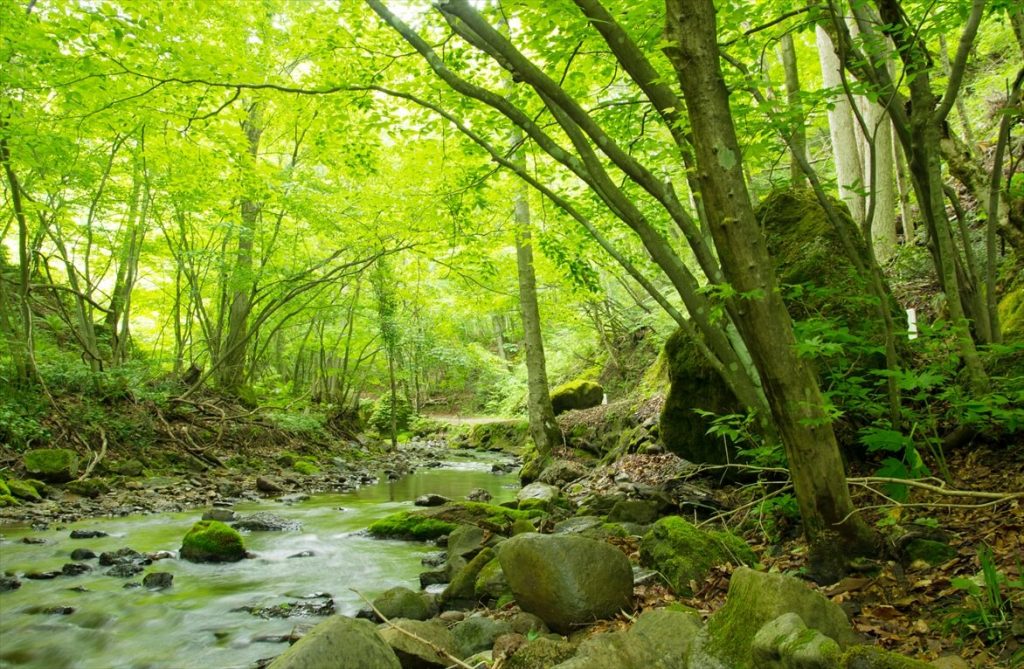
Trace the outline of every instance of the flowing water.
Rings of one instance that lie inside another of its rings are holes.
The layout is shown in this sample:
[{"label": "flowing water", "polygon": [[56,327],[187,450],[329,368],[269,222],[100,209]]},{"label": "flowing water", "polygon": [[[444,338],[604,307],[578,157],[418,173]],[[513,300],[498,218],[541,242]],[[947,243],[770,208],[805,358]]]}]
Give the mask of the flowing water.
[{"label": "flowing water", "polygon": [[[446,463],[445,468],[424,470],[396,481],[367,486],[352,493],[320,495],[290,506],[275,502],[239,504],[236,512],[268,511],[302,523],[301,531],[249,533],[245,537],[246,547],[258,557],[231,564],[195,564],[175,559],[158,560],[135,578],[123,579],[105,575],[95,559],[86,561],[95,570],[80,576],[60,576],[52,580],[23,580],[19,590],[0,593],[0,667],[51,669],[112,669],[116,667],[173,669],[250,667],[256,660],[282,653],[287,644],[263,641],[259,638],[287,635],[298,622],[317,622],[320,618],[262,619],[236,608],[275,606],[317,592],[331,593],[338,613],[352,615],[364,605],[352,588],[371,598],[396,584],[416,589],[423,555],[437,549],[423,544],[373,539],[358,533],[374,520],[395,511],[410,508],[414,497],[431,491],[457,500],[478,486],[492,492],[495,503],[513,498],[517,487],[515,476],[492,474],[489,463]],[[44,531],[0,527],[0,572],[21,574],[61,569],[75,548],[89,548],[98,554],[128,546],[140,552],[177,551],[185,532],[202,514],[195,512],[90,520]],[[174,574],[173,587],[160,591],[123,587],[154,570]],[[69,539],[71,529],[103,530],[111,536],[94,539]],[[74,607],[70,615],[33,613],[33,608]],[[46,540],[44,545],[31,545],[20,542],[26,535]],[[290,558],[301,551],[312,551],[313,557]]]}]

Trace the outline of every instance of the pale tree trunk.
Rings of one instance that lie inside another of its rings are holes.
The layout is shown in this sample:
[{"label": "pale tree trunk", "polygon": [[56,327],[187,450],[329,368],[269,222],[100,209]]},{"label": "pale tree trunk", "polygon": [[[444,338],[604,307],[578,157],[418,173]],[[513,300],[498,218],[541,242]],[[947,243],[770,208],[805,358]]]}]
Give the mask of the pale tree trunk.
[{"label": "pale tree trunk", "polygon": [[800,157],[808,161],[806,132],[798,70],[796,53],[791,33],[786,32],[780,40],[779,49],[780,60],[783,66],[788,107],[793,116],[798,117],[792,126],[790,147],[791,153],[800,154],[791,159],[790,164],[791,184],[795,186],[805,185],[806,179],[800,164]]},{"label": "pale tree trunk", "polygon": [[839,61],[832,41],[828,33],[820,25],[816,29],[816,37],[824,86],[833,91],[833,105],[828,112],[830,135],[840,198],[846,203],[856,223],[860,226],[865,222],[866,204],[862,192],[865,188],[865,182],[861,167],[862,163],[855,131],[853,111],[848,98],[842,91],[843,85]]},{"label": "pale tree trunk", "polygon": [[908,175],[906,158],[902,147],[899,142],[893,142],[893,162],[895,166],[895,172],[898,191],[900,214],[902,221],[902,227],[905,245],[915,245],[916,230],[913,211],[911,202],[912,190]]},{"label": "pale tree trunk", "polygon": [[869,202],[867,210],[870,215],[870,242],[878,261],[883,263],[893,256],[897,246],[896,213],[896,195],[894,178],[892,125],[882,108],[865,97],[858,96],[857,101],[867,132],[861,132],[861,155],[863,159],[863,172],[866,176],[866,183],[869,187]]},{"label": "pale tree trunk", "polygon": [[[519,186],[514,201],[515,239],[520,309],[524,333],[525,356],[528,382],[528,392],[527,403],[530,433],[541,457],[547,458],[555,446],[561,443],[561,433],[554,418],[546,372],[546,366],[537,293],[532,244],[530,212],[526,186]],[[521,136],[514,137],[514,144],[520,143]]]},{"label": "pale tree trunk", "polygon": [[[2,162],[10,191],[10,198],[18,227],[18,260],[19,264],[18,285],[18,299],[21,324],[21,331],[12,338],[11,350],[18,382],[26,385],[38,382],[39,377],[34,354],[33,316],[30,303],[31,259],[27,218],[24,208],[20,183],[11,161],[11,155],[6,133],[0,133],[0,162]],[[6,131],[8,126],[4,119],[0,116],[0,130]]]},{"label": "pale tree trunk", "polygon": [[[244,384],[245,361],[247,351],[248,321],[252,306],[251,299],[254,285],[253,270],[253,240],[261,206],[251,195],[245,194],[241,203],[241,224],[238,229],[235,263],[229,281],[230,304],[227,322],[227,334],[222,344],[222,355],[218,372],[220,385],[226,392],[237,393]],[[260,102],[255,102],[250,105],[243,127],[248,143],[248,152],[254,164],[258,155],[259,143],[263,128]]]},{"label": "pale tree trunk", "polygon": [[753,212],[742,169],[741,153],[729,107],[728,93],[719,63],[713,0],[666,0],[668,53],[678,75],[691,121],[703,196],[725,277],[740,296],[732,298],[745,316],[736,323],[761,376],[773,417],[784,444],[806,536],[810,545],[812,562],[822,578],[838,578],[845,558],[877,552],[875,537],[852,504],[834,431],[824,409],[824,401],[809,362],[798,356],[791,321],[778,289],[771,262]]}]

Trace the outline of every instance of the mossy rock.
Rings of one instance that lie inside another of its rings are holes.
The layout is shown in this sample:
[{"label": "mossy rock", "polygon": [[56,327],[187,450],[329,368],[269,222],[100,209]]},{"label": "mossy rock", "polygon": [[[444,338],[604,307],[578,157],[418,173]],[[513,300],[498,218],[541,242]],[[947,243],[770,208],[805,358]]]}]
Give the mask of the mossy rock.
[{"label": "mossy rock", "polygon": [[111,472],[125,476],[134,477],[141,476],[144,472],[144,465],[140,460],[132,458],[132,459],[109,463],[108,468]]},{"label": "mossy rock", "polygon": [[916,660],[871,646],[853,646],[843,656],[841,663],[841,669],[935,669],[931,663]]},{"label": "mossy rock", "polygon": [[4,480],[0,479],[0,495],[11,495],[11,491],[10,489]]},{"label": "mossy rock", "polygon": [[496,553],[490,548],[484,548],[456,574],[442,594],[442,601],[449,605],[453,603],[464,604],[471,608],[477,602],[476,591],[476,582],[484,567],[490,563],[496,561]]},{"label": "mossy rock", "polygon": [[519,477],[520,483],[524,486],[538,480],[541,475],[550,462],[549,460],[541,456],[537,450],[531,447],[527,449],[523,455],[523,464],[519,472]]},{"label": "mossy rock", "polygon": [[1001,330],[1005,341],[1024,341],[1024,282],[1007,292],[998,303],[998,313]]},{"label": "mossy rock", "polygon": [[78,480],[69,482],[65,487],[69,492],[83,497],[94,498],[106,493],[110,491],[110,487],[103,479],[97,478],[88,478],[90,479]]},{"label": "mossy rock", "polygon": [[26,471],[31,474],[49,482],[62,483],[72,480],[78,475],[79,459],[76,453],[68,449],[56,448],[54,449],[34,449],[25,452],[23,460]]},{"label": "mossy rock", "polygon": [[575,380],[559,386],[552,390],[550,397],[554,414],[558,415],[567,411],[591,408],[602,404],[604,396],[604,389],[600,384],[587,380]]},{"label": "mossy rock", "polygon": [[232,562],[242,560],[245,556],[245,550],[240,533],[222,522],[212,521],[197,521],[185,536],[180,551],[181,558],[193,562]]},{"label": "mossy rock", "polygon": [[943,542],[927,539],[919,538],[911,541],[906,545],[905,551],[908,558],[912,561],[921,560],[932,566],[941,564],[956,557],[957,553],[956,549]]},{"label": "mossy rock", "polygon": [[497,600],[506,595],[511,595],[511,589],[497,559],[492,559],[478,573],[474,586],[474,595],[480,601]]},{"label": "mossy rock", "polygon": [[388,590],[373,600],[373,606],[387,619],[401,619],[426,620],[436,613],[436,606],[432,606],[431,596],[425,593],[416,592],[402,586],[398,586]]},{"label": "mossy rock", "polygon": [[20,502],[10,494],[0,494],[0,508],[19,506]]},{"label": "mossy rock", "polygon": [[522,646],[501,665],[507,669],[548,669],[568,660],[575,655],[577,647],[568,641],[545,637],[540,637]]},{"label": "mossy rock", "polygon": [[315,475],[321,472],[320,468],[312,461],[307,459],[301,459],[294,462],[292,469],[297,472],[304,475]]},{"label": "mossy rock", "polygon": [[666,341],[664,349],[669,371],[670,385],[660,416],[659,430],[662,442],[667,450],[689,461],[699,464],[721,464],[742,461],[734,445],[707,434],[712,420],[698,412],[722,415],[742,412],[744,408],[716,371],[708,363],[693,340],[681,329],[677,329]]},{"label": "mossy rock", "polygon": [[728,532],[701,529],[677,516],[668,516],[657,521],[642,541],[640,548],[641,563],[661,573],[677,593],[687,595],[692,594],[691,581],[701,582],[713,566],[729,563],[736,565],[754,565],[757,561],[755,554],[742,539]]},{"label": "mossy rock", "polygon": [[525,420],[511,420],[480,424],[473,426],[464,447],[480,450],[505,452],[515,454],[521,453],[526,447],[529,440],[529,423]]},{"label": "mossy rock", "polygon": [[8,494],[20,499],[30,501],[39,501],[42,499],[40,494],[32,484],[26,481],[15,479],[11,479],[7,481]]},{"label": "mossy rock", "polygon": [[451,532],[457,527],[456,523],[448,522],[426,517],[422,512],[402,511],[388,516],[373,523],[368,527],[368,532],[378,538],[387,538],[426,541],[436,539]]}]

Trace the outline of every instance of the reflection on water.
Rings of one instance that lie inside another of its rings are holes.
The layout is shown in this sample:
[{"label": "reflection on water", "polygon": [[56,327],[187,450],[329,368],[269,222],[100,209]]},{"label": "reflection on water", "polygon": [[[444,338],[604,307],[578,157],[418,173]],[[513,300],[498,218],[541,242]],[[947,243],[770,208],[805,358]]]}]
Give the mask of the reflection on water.
[{"label": "reflection on water", "polygon": [[[172,559],[157,561],[133,580],[106,576],[95,560],[85,561],[96,570],[80,576],[41,581],[23,579],[21,589],[0,594],[0,666],[51,669],[111,669],[115,667],[174,669],[248,667],[257,659],[280,654],[284,645],[259,641],[260,637],[288,634],[299,619],[263,620],[232,608],[277,605],[318,591],[332,594],[338,613],[352,614],[363,605],[353,588],[371,597],[397,584],[417,588],[421,555],[435,549],[421,544],[374,540],[357,533],[372,521],[397,510],[411,508],[411,500],[424,493],[438,493],[457,500],[476,487],[489,490],[497,503],[515,496],[515,476],[490,474],[490,464],[451,464],[451,468],[424,470],[396,481],[364,487],[352,493],[320,495],[289,507],[275,502],[239,505],[238,512],[269,511],[303,523],[301,532],[247,534],[246,547],[258,557],[227,565],[203,565]],[[144,552],[179,549],[182,536],[202,513],[195,512],[85,521],[41,532],[5,528],[0,546],[0,571],[18,574],[59,570],[75,548],[89,548],[98,554],[126,546]],[[124,589],[124,585],[154,571],[170,572],[175,578],[169,590]],[[85,540],[69,539],[71,529],[99,529],[112,536]],[[30,614],[31,607],[73,606],[71,615]],[[46,540],[42,545],[22,544],[21,537],[29,535]],[[305,551],[313,552],[312,557],[289,557]]]}]

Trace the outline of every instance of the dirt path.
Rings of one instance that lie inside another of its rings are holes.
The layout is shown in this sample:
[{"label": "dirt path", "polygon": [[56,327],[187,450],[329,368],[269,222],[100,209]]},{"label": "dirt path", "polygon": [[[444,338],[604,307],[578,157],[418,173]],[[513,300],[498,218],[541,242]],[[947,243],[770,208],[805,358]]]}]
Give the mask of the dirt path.
[{"label": "dirt path", "polygon": [[466,416],[452,415],[432,414],[427,416],[432,420],[453,425],[477,425],[506,422],[513,419],[503,417],[489,416]]}]

